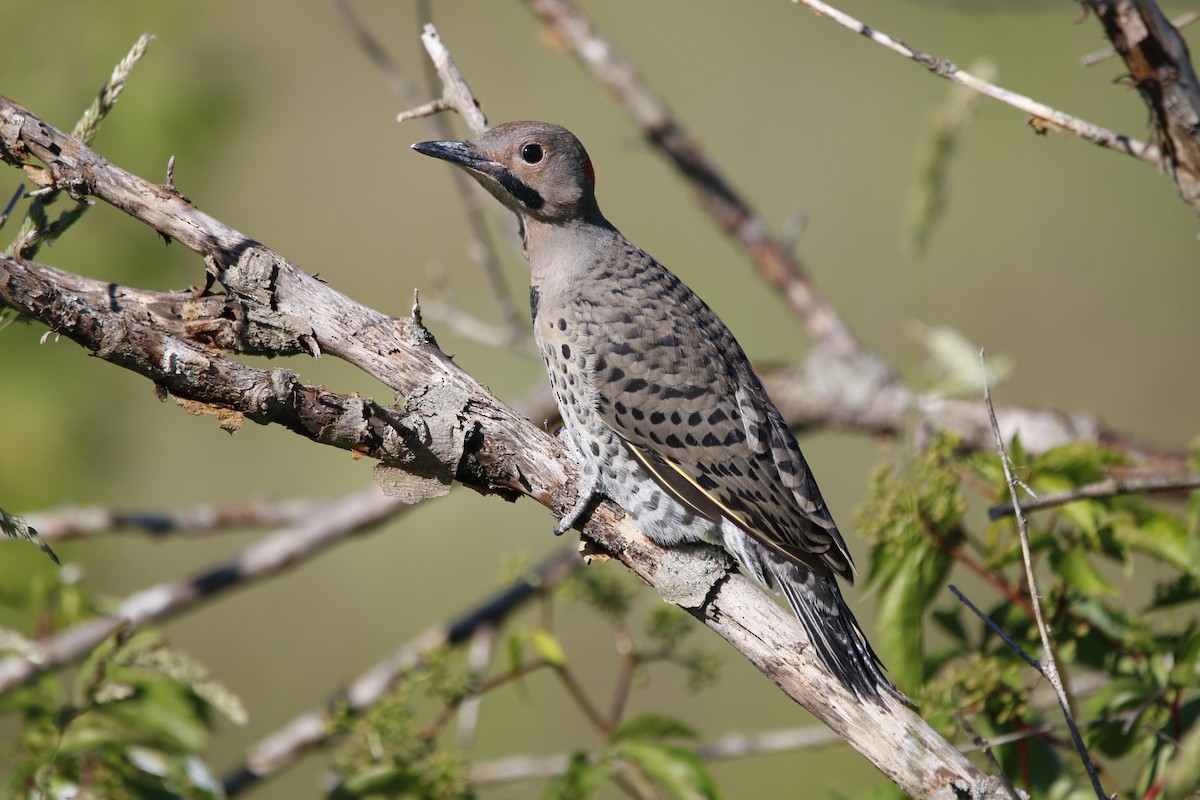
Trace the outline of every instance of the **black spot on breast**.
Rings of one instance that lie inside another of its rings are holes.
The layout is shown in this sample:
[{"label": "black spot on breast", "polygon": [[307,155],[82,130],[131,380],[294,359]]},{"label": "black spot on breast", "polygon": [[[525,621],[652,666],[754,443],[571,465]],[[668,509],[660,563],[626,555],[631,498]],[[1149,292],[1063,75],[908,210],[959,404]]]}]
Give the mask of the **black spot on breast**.
[{"label": "black spot on breast", "polygon": [[614,408],[618,414],[623,414],[627,413],[628,409],[622,402],[618,400],[614,404]]},{"label": "black spot on breast", "polygon": [[702,445],[708,447],[715,447],[721,444],[720,440],[711,432],[707,432],[702,441]]},{"label": "black spot on breast", "polygon": [[645,419],[645,414],[643,410],[637,406],[632,409],[632,415],[635,420],[641,421]]},{"label": "black spot on breast", "polygon": [[571,358],[571,350],[568,344],[563,344],[561,347],[561,351],[564,358],[569,359]]},{"label": "black spot on breast", "polygon": [[699,442],[692,433],[687,433],[684,440],[687,445],[692,446],[698,446]]},{"label": "black spot on breast", "polygon": [[670,417],[672,424],[678,425],[682,423],[682,418],[678,411],[671,413]]},{"label": "black spot on breast", "polygon": [[598,372],[602,372],[607,369],[607,363],[606,359],[602,356],[597,356],[595,363],[595,370]]},{"label": "black spot on breast", "polygon": [[559,318],[557,321],[557,326],[560,331],[565,331],[567,327],[567,324],[564,318]]},{"label": "black spot on breast", "polygon": [[633,393],[645,390],[649,385],[646,380],[639,378],[633,378],[625,386],[625,391],[628,393]]},{"label": "black spot on breast", "polygon": [[682,441],[673,433],[667,435],[664,441],[667,446],[674,448],[679,448],[683,446]]},{"label": "black spot on breast", "polygon": [[590,442],[590,449],[594,457],[599,457],[600,453],[600,447],[597,441],[594,440]]},{"label": "black spot on breast", "polygon": [[688,419],[688,424],[691,426],[697,426],[701,424],[702,420],[702,416],[700,412],[693,412]]},{"label": "black spot on breast", "polygon": [[711,425],[715,425],[727,420],[727,416],[724,411],[718,408],[711,413],[706,421]]},{"label": "black spot on breast", "polygon": [[607,380],[612,383],[616,383],[625,378],[625,371],[619,367],[613,367],[608,375]]},{"label": "black spot on breast", "polygon": [[540,294],[537,288],[531,285],[530,290],[530,297],[531,319],[536,321],[540,300]]},{"label": "black spot on breast", "polygon": [[650,416],[650,422],[655,425],[660,425],[666,420],[665,414],[658,411],[654,411]]}]

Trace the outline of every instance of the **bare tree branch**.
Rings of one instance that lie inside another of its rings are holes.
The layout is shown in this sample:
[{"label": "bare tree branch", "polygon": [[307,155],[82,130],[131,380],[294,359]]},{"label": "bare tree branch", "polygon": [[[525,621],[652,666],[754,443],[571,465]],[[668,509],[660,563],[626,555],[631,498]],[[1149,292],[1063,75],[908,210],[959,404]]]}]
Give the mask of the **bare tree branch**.
[{"label": "bare tree branch", "polygon": [[1058,130],[1069,132],[1094,144],[1126,154],[1156,166],[1160,163],[1161,155],[1158,148],[1098,126],[1027,97],[982,80],[960,69],[953,63],[929,54],[914,50],[890,36],[819,0],[792,0],[797,4],[806,6],[815,12],[888,49],[923,66],[935,75],[968,87],[1029,114],[1031,126],[1037,131]]},{"label": "bare tree branch", "polygon": [[[1154,476],[1128,479],[1113,478],[1019,502],[1020,511],[1027,512],[1056,507],[1081,499],[1099,499],[1130,494],[1168,493],[1200,488],[1200,474],[1191,473],[1183,475]],[[989,507],[989,519],[993,520],[1013,515],[1017,509],[1009,505]]]},{"label": "bare tree branch", "polygon": [[120,511],[98,506],[77,507],[71,506],[26,514],[26,518],[34,521],[44,537],[52,541],[83,538],[116,531],[140,531],[159,536],[181,533],[190,534],[214,532],[237,527],[260,527],[295,523],[322,507],[325,503],[310,499],[290,499],[286,500],[259,501],[228,506],[201,505],[189,508],[154,511]]},{"label": "bare tree branch", "polygon": [[1187,46],[1176,27],[1169,22],[1153,0],[1084,0],[1083,5],[1095,13],[1109,38],[1127,66],[1131,81],[1138,90],[1148,109],[1154,138],[1161,150],[1161,159],[1184,201],[1200,213],[1200,83],[1192,66]]},{"label": "bare tree branch", "polygon": [[[987,407],[996,443],[1016,518],[1028,589],[1036,624],[1043,648],[1043,656],[1037,667],[1054,689],[1075,745],[1099,800],[1107,800],[1107,796],[1102,787],[1092,761],[1075,722],[1071,704],[1058,669],[1050,637],[1042,612],[1029,542],[1028,527],[1017,493],[1017,483],[993,409],[990,389],[985,377],[984,384],[984,402]],[[984,360],[984,353],[980,351],[980,361]]]},{"label": "bare tree branch", "polygon": [[[575,467],[547,434],[509,410],[440,351],[427,333],[409,321],[390,318],[358,303],[300,271],[277,254],[190,205],[178,195],[117,168],[16,104],[0,97],[0,158],[22,166],[33,156],[46,166],[29,170],[43,182],[101,198],[204,255],[210,270],[266,324],[294,326],[322,350],[352,363],[406,395],[405,407],[386,420],[374,404],[362,403],[389,426],[420,434],[406,444],[410,456],[419,454],[465,484],[484,492],[525,493],[562,515],[576,498],[566,487],[577,477]],[[670,601],[678,603],[724,638],[792,698],[809,709],[911,795],[933,798],[998,797],[999,787],[898,701],[861,704],[813,657],[803,628],[762,590],[740,574],[728,573],[725,560],[709,547],[661,549],[641,534],[607,501],[594,511],[584,532]],[[183,397],[217,370],[232,382],[243,376],[261,396],[258,373],[242,376],[239,365],[145,327],[131,326],[110,342],[101,329],[96,355],[145,374],[154,374],[172,392]],[[94,338],[79,316],[99,318],[98,310],[78,298],[58,293],[43,281],[37,292],[23,294],[18,305],[57,328],[86,340]],[[62,664],[109,633],[117,622],[101,617],[71,639],[48,641],[42,666],[25,659],[0,661],[0,685],[14,685],[52,664]],[[145,620],[168,613],[211,585],[188,582],[123,609],[122,617]],[[0,299],[13,306],[13,291],[39,279],[9,260],[0,274]],[[239,412],[247,405],[246,392],[209,390]],[[271,408],[296,384],[287,374],[279,376],[282,390],[266,394]],[[223,571],[213,579],[219,588],[230,573]],[[196,369],[200,358],[207,359],[205,370]]]},{"label": "bare tree branch", "polygon": [[303,521],[252,544],[231,560],[187,580],[159,584],[130,595],[121,602],[116,612],[80,623],[36,644],[32,653],[0,659],[0,696],[46,672],[79,660],[110,635],[122,628],[132,629],[176,615],[233,588],[274,575],[315,555],[325,548],[350,536],[370,529],[391,517],[407,505],[401,500],[385,496],[373,487],[369,490],[350,495],[306,516]]}]

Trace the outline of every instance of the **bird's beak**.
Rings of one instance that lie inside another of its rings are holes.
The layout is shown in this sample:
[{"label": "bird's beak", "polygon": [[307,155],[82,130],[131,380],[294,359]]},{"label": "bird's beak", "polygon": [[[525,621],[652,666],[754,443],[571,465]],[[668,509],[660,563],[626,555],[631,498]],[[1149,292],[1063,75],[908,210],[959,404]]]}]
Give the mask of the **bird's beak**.
[{"label": "bird's beak", "polygon": [[417,153],[449,161],[465,168],[485,174],[494,174],[499,164],[481,155],[468,142],[448,141],[429,141],[416,143],[411,146]]}]

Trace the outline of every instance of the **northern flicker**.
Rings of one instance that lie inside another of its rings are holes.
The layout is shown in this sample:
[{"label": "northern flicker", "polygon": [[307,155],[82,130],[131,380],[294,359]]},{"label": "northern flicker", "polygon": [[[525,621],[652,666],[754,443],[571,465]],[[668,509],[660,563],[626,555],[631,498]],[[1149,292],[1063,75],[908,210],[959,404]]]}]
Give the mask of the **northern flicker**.
[{"label": "northern flicker", "polygon": [[807,631],[819,658],[853,694],[879,700],[882,692],[896,693],[841,595],[836,577],[854,582],[852,559],[795,439],[759,381],[741,347],[721,319],[675,275],[621,235],[601,213],[595,197],[595,170],[582,144],[565,128],[541,122],[512,122],[491,129],[471,141],[421,142],[413,149],[460,166],[518,217],[526,256],[532,269],[530,294],[534,336],[544,360],[571,449],[586,481],[575,505],[561,521],[557,533],[571,528],[598,497],[606,496],[628,511],[644,533],[661,546],[700,541],[724,547],[751,576],[763,585],[782,592]]}]

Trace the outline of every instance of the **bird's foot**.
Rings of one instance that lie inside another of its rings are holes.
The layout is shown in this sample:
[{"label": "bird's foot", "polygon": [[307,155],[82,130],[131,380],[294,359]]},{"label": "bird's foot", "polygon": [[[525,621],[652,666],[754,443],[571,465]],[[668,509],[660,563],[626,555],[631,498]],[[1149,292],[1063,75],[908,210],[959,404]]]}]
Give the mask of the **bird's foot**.
[{"label": "bird's foot", "polygon": [[554,535],[559,536],[571,529],[600,493],[600,475],[590,476],[587,484],[580,493],[576,502],[572,508],[560,521],[558,526],[554,530]]}]

